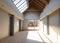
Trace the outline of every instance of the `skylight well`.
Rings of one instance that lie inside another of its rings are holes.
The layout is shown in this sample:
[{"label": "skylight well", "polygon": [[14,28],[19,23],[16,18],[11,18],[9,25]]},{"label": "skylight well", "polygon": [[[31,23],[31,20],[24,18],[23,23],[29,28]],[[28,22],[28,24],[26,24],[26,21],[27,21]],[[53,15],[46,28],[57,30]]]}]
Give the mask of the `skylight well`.
[{"label": "skylight well", "polygon": [[13,2],[21,13],[23,13],[28,7],[27,1],[25,0],[12,0]]}]

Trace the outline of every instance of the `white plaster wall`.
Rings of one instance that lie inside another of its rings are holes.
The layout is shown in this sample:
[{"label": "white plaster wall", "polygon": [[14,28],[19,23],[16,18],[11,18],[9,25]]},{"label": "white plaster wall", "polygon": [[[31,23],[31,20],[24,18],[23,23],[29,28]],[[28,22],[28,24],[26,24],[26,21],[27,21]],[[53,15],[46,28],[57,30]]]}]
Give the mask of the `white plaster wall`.
[{"label": "white plaster wall", "polygon": [[[8,13],[1,9],[0,10],[0,39],[4,38],[8,36],[9,36],[9,29],[10,31],[9,26],[10,22],[9,19],[10,21]],[[19,19],[14,16],[14,33],[18,32],[19,30]]]},{"label": "white plaster wall", "polygon": [[23,17],[23,14],[21,14],[17,7],[16,7],[12,1],[12,0],[7,1],[9,0],[3,0],[3,2],[4,2],[16,12],[22,17]]},{"label": "white plaster wall", "polygon": [[41,19],[52,13],[56,10],[60,8],[60,0],[50,0],[50,2],[45,8],[42,13],[41,12],[40,19]]},{"label": "white plaster wall", "polygon": [[14,33],[19,32],[19,19],[15,17],[14,18]]},{"label": "white plaster wall", "polygon": [[12,1],[13,0],[0,0],[0,8],[1,8],[7,12],[14,15],[20,19],[24,20],[23,19],[23,14],[21,13],[20,12],[17,7],[16,7]]},{"label": "white plaster wall", "polygon": [[[45,16],[44,20],[43,18],[40,23],[41,27],[40,29],[48,38],[50,40],[54,43],[60,43],[59,39],[60,41],[60,27],[59,22],[60,24],[59,19],[60,21],[59,17],[60,18],[59,14],[60,15],[59,11],[60,12],[59,8],[58,10],[54,11],[56,12],[51,13],[51,15],[49,15],[49,35],[46,33],[48,28],[47,27],[47,20]],[[43,32],[43,30],[44,30],[44,31]]]},{"label": "white plaster wall", "polygon": [[[49,37],[51,41],[56,42],[57,42],[58,35],[60,36],[60,31],[58,30],[60,30],[59,27],[59,16],[58,11],[56,11],[52,13],[54,15],[50,15],[49,18]],[[59,33],[59,34],[58,34],[58,33]]]},{"label": "white plaster wall", "polygon": [[8,36],[9,34],[9,17],[8,13],[1,9],[0,10],[0,39],[1,39]]},{"label": "white plaster wall", "polygon": [[29,20],[35,19],[39,19],[39,15],[40,16],[38,12],[28,12],[24,14],[24,19]]}]

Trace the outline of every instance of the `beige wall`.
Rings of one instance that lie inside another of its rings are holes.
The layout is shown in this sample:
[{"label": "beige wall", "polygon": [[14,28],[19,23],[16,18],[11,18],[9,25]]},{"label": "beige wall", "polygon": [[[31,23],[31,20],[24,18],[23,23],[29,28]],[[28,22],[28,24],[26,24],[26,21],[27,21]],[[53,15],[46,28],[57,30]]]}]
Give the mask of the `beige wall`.
[{"label": "beige wall", "polygon": [[15,17],[14,18],[14,31],[15,33],[19,31],[19,19]]},{"label": "beige wall", "polygon": [[28,28],[28,20],[24,20],[23,23],[23,30],[27,30]]},{"label": "beige wall", "polygon": [[4,11],[1,9],[0,10],[0,39],[5,37],[9,35],[9,17],[8,13]]},{"label": "beige wall", "polygon": [[[40,25],[41,25],[40,29],[49,39],[53,42],[60,42],[59,39],[60,41],[60,29],[59,22],[60,24],[59,19],[60,21],[59,16],[60,18],[59,14],[60,10],[58,8],[58,10],[54,12],[50,15],[49,16],[49,29],[46,27],[48,26],[47,23],[47,17],[41,20]],[[47,33],[47,29],[49,32],[49,36]],[[43,32],[43,30],[44,30],[44,31]]]},{"label": "beige wall", "polygon": [[[0,10],[0,39],[4,38],[8,36],[9,36],[9,24],[10,20],[9,22],[9,17],[8,13],[1,9]],[[18,32],[19,30],[19,19],[15,17],[14,18],[14,33]]]}]

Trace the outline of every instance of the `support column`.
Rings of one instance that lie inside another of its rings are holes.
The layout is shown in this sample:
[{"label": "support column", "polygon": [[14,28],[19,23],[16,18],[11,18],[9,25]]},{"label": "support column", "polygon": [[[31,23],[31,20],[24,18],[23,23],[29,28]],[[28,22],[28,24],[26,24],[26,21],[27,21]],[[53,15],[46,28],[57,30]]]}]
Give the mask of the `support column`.
[{"label": "support column", "polygon": [[47,33],[49,36],[49,16],[47,16]]}]

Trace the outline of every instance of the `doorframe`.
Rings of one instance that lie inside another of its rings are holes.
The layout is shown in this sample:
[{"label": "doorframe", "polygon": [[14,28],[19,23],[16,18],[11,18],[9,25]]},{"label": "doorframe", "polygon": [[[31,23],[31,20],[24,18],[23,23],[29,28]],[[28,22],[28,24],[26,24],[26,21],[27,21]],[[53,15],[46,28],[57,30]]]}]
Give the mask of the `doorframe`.
[{"label": "doorframe", "polygon": [[9,16],[10,21],[8,22],[10,22],[9,27],[9,35],[12,36],[14,35],[14,15],[10,14],[9,13],[10,18]]},{"label": "doorframe", "polygon": [[19,22],[19,32],[23,30],[22,29],[21,25],[22,21],[20,19]]}]

